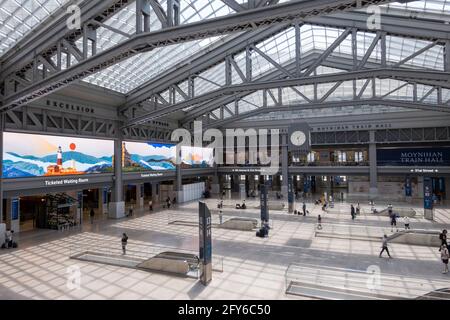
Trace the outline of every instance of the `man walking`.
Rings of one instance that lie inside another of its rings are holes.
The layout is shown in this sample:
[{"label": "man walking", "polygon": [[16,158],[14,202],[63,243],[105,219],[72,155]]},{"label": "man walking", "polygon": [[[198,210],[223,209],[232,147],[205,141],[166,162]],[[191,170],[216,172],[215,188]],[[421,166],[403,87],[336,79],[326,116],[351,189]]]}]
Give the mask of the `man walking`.
[{"label": "man walking", "polygon": [[352,203],[351,206],[351,216],[353,221],[355,218],[355,209]]},{"label": "man walking", "polygon": [[303,216],[306,216],[306,204],[307,203],[303,202],[302,211],[303,209]]},{"label": "man walking", "polygon": [[121,240],[123,255],[126,255],[126,248],[128,239],[128,235],[127,237],[126,233],[123,233],[122,239]]},{"label": "man walking", "polygon": [[391,216],[391,232],[393,232],[393,231],[394,225],[396,229],[396,233],[397,231],[398,233],[397,220],[396,214],[392,213]]},{"label": "man walking", "polygon": [[94,222],[95,213],[93,208],[91,208],[90,213],[90,221],[92,225]]},{"label": "man walking", "polygon": [[389,252],[388,246],[388,242],[387,235],[384,235],[382,242],[382,249],[379,255],[380,259],[382,256],[382,254],[385,250],[387,253],[389,258],[392,258]]}]

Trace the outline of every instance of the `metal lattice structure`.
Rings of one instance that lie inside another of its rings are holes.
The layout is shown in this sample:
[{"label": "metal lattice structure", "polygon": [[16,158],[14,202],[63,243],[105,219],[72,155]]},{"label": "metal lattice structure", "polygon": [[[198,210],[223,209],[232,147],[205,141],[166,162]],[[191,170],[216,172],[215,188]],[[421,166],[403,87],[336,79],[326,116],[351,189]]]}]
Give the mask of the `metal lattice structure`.
[{"label": "metal lattice structure", "polygon": [[[450,109],[450,23],[449,4],[444,0],[400,1],[376,0],[308,0],[302,1],[250,0],[246,2],[233,0],[188,1],[184,0],[137,0],[77,1],[81,18],[79,28],[68,28],[68,7],[74,3],[61,0],[48,0],[37,3],[32,0],[22,0],[13,4],[0,3],[1,12],[9,15],[5,26],[13,31],[0,33],[4,44],[0,49],[1,74],[0,79],[1,108],[12,126],[48,129],[46,123],[62,132],[71,131],[81,134],[87,130],[93,134],[106,133],[104,125],[98,128],[90,123],[77,122],[69,116],[56,120],[42,115],[22,121],[14,112],[28,112],[18,108],[80,80],[123,93],[126,102],[118,109],[122,130],[131,137],[165,139],[169,132],[144,129],[156,119],[170,118],[175,114],[187,128],[193,120],[200,119],[209,127],[217,127],[246,119],[263,119],[271,114],[301,116],[305,110],[355,110],[362,108],[374,110],[428,110],[448,113]],[[370,23],[374,6],[381,15],[381,25],[377,27]],[[24,24],[19,26],[14,14],[23,15]]]}]

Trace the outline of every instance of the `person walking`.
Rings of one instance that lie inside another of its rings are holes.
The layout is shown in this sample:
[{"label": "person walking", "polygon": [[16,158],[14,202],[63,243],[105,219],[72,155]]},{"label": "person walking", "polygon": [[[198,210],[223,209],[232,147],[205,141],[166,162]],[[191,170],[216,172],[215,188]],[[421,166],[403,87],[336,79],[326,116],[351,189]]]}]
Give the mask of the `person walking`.
[{"label": "person walking", "polygon": [[223,214],[222,210],[219,210],[219,224],[221,225],[223,222]]},{"label": "person walking", "polygon": [[353,221],[355,218],[355,209],[352,203],[351,206],[351,216]]},{"label": "person walking", "polygon": [[391,232],[393,232],[393,228],[395,227],[396,228],[396,232],[398,232],[397,222],[397,218],[396,214],[392,214],[391,217]]},{"label": "person walking", "polygon": [[307,212],[306,208],[306,204],[304,201],[302,206],[303,216],[306,216],[306,210]]},{"label": "person walking", "polygon": [[405,230],[410,230],[410,222],[409,217],[405,216],[404,218],[404,222]]},{"label": "person walking", "polygon": [[361,204],[357,203],[356,210],[356,215],[360,215],[360,205]]},{"label": "person walking", "polygon": [[126,248],[128,240],[128,237],[126,233],[123,233],[121,241],[122,247],[123,255],[126,255]]},{"label": "person walking", "polygon": [[318,230],[322,230],[322,219],[320,213],[318,216],[318,223],[317,228]]},{"label": "person walking", "polygon": [[444,269],[442,273],[446,274],[450,270],[448,269],[449,255],[449,250],[446,245],[443,244],[441,247],[441,259],[444,265]]},{"label": "person walking", "polygon": [[92,225],[94,222],[95,213],[93,208],[91,208],[90,213],[90,221]]},{"label": "person walking", "polygon": [[149,211],[153,211],[153,205],[152,198],[148,203],[149,207]]},{"label": "person walking", "polygon": [[388,242],[387,235],[384,235],[383,239],[382,240],[382,249],[379,255],[380,259],[381,258],[384,251],[386,251],[390,259],[391,258],[392,258],[389,251],[388,246]]},{"label": "person walking", "polygon": [[131,217],[133,216],[133,206],[130,206],[129,211],[129,212],[128,216]]},{"label": "person walking", "polygon": [[441,251],[441,247],[444,245],[448,248],[447,237],[447,231],[445,228],[439,236],[440,242],[441,240],[441,245],[439,250]]}]

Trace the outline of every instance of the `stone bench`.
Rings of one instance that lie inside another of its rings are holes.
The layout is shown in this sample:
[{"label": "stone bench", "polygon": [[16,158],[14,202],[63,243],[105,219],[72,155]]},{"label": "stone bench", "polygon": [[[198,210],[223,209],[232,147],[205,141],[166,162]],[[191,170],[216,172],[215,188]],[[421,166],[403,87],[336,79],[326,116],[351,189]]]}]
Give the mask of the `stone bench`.
[{"label": "stone bench", "polygon": [[246,231],[251,231],[257,227],[258,221],[255,219],[237,218],[233,218],[226,221],[220,225],[221,228],[237,230]]}]

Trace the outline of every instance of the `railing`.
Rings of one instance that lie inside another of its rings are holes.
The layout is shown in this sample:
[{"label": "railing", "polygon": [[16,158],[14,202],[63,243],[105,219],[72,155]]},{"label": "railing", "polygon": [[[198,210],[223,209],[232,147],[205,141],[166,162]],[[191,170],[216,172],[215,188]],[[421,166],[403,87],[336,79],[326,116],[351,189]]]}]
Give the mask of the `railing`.
[{"label": "railing", "polygon": [[[129,267],[134,268],[139,264],[164,252],[172,252],[185,253],[195,255],[199,253],[191,249],[185,249],[167,246],[151,245],[139,242],[132,241],[128,241],[126,248],[126,254],[123,254],[121,242],[117,241],[113,244],[107,239],[99,239],[93,235],[86,235],[82,237],[84,242],[78,241],[69,245],[69,257],[74,258],[84,255],[90,255],[104,258],[92,259],[81,259],[98,263],[111,264],[115,264],[110,261],[118,261],[118,259],[126,261],[122,263],[119,262],[114,265],[125,267]],[[212,255],[212,259],[213,271],[223,272],[223,256]],[[192,272],[197,272],[196,278],[198,275],[199,270],[190,270],[192,277]]]},{"label": "railing", "polygon": [[324,162],[320,161],[308,162],[299,161],[301,162],[291,162],[290,165],[295,167],[296,166],[307,166],[314,167],[316,166],[341,167],[347,166],[351,167],[358,166],[364,166],[368,167],[370,162],[366,161],[362,161],[358,162],[354,161],[338,162],[330,161]]},{"label": "railing", "polygon": [[285,272],[285,284],[286,294],[300,295],[320,299],[331,299],[335,300],[350,299],[378,300],[397,299],[414,299],[422,297],[426,294],[430,299],[445,300],[450,300],[450,293],[442,291],[432,297],[427,294],[450,286],[448,281],[437,279],[435,280],[428,277],[425,279],[401,275],[390,274],[382,272],[375,266],[370,266],[366,271],[306,264],[294,263],[289,265]]}]

